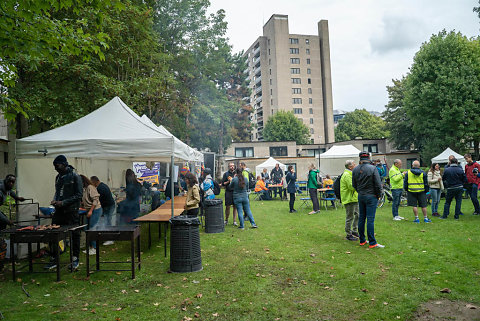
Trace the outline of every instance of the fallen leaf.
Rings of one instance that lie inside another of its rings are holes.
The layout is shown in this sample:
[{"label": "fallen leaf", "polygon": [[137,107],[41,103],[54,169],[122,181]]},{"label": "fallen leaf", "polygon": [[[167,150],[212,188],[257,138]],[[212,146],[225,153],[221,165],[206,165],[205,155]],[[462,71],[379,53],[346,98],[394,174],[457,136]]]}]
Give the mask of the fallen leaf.
[{"label": "fallen leaf", "polygon": [[315,257],[316,255],[313,253],[310,254],[311,257]]},{"label": "fallen leaf", "polygon": [[137,289],[135,289],[134,292],[138,293],[141,292]]},{"label": "fallen leaf", "polygon": [[444,288],[440,290],[440,292],[445,293],[451,293],[451,290],[448,288]]},{"label": "fallen leaf", "polygon": [[437,275],[441,274],[442,273],[438,271],[436,272],[433,273]]},{"label": "fallen leaf", "polygon": [[231,300],[234,302],[236,302],[238,300],[235,298]]},{"label": "fallen leaf", "polygon": [[221,294],[220,293],[217,289],[216,292],[217,294]]},{"label": "fallen leaf", "polygon": [[203,294],[201,293],[199,293],[195,296],[198,298],[202,298]]},{"label": "fallen leaf", "polygon": [[122,307],[119,307],[114,310],[118,311],[121,311],[122,309]]},{"label": "fallen leaf", "polygon": [[200,315],[197,311],[194,315],[195,318],[200,318]]},{"label": "fallen leaf", "polygon": [[192,318],[185,316],[184,316],[182,320],[187,321],[191,321],[192,319]]},{"label": "fallen leaf", "polygon": [[186,311],[188,309],[186,307],[182,307],[181,309],[182,311]]},{"label": "fallen leaf", "polygon": [[308,283],[304,280],[302,280],[302,283],[305,285]]},{"label": "fallen leaf", "polygon": [[192,283],[196,284],[201,283],[199,281],[195,280],[193,280]]},{"label": "fallen leaf", "polygon": [[158,287],[162,287],[163,285],[159,283],[155,285]]},{"label": "fallen leaf", "polygon": [[122,295],[123,294],[127,294],[128,292],[127,291],[123,289],[124,290],[121,290]]},{"label": "fallen leaf", "polygon": [[183,279],[183,281],[187,281],[188,280],[185,276]]},{"label": "fallen leaf", "polygon": [[89,305],[90,304],[86,303],[82,306],[86,307],[89,306]]},{"label": "fallen leaf", "polygon": [[84,311],[88,311],[88,308],[83,308],[80,310]]},{"label": "fallen leaf", "polygon": [[220,315],[217,313],[213,313],[212,316],[217,317]]},{"label": "fallen leaf", "polygon": [[259,277],[260,275],[260,273],[257,273],[256,276]]},{"label": "fallen leaf", "polygon": [[48,297],[50,296],[50,294],[46,294],[43,296]]},{"label": "fallen leaf", "polygon": [[121,272],[116,272],[117,275],[121,275]]},{"label": "fallen leaf", "polygon": [[155,306],[159,306],[159,304],[160,303],[156,302],[152,304]]},{"label": "fallen leaf", "polygon": [[351,252],[350,251],[346,251],[346,254],[351,254]]},{"label": "fallen leaf", "polygon": [[93,308],[90,312],[94,314],[96,314],[96,310],[94,309]]},{"label": "fallen leaf", "polygon": [[266,311],[267,311],[267,308],[266,307],[262,307],[263,310]]},{"label": "fallen leaf", "polygon": [[51,313],[51,314],[55,314],[60,313],[60,310],[56,310],[52,312]]},{"label": "fallen leaf", "polygon": [[367,292],[369,291],[365,288],[362,288],[361,291],[366,293]]},{"label": "fallen leaf", "polygon": [[195,309],[200,309],[200,306],[196,306]]},{"label": "fallen leaf", "polygon": [[388,305],[388,302],[383,302],[384,305]]}]

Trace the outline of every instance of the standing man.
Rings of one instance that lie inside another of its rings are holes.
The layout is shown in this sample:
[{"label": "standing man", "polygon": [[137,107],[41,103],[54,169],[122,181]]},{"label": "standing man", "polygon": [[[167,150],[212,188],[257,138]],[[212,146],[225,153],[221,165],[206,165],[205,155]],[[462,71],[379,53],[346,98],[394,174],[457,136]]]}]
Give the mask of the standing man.
[{"label": "standing man", "polygon": [[369,152],[360,152],[360,165],[356,166],[352,172],[352,186],[358,192],[359,214],[359,220],[358,229],[360,241],[360,245],[366,245],[365,230],[365,221],[367,224],[367,233],[369,244],[369,248],[384,248],[385,246],[378,243],[375,238],[374,225],[376,209],[377,209],[378,201],[380,199],[383,192],[380,177],[378,171],[371,163]]},{"label": "standing man", "polygon": [[478,175],[480,168],[480,164],[474,162],[470,154],[465,154],[464,157],[467,163],[465,166],[465,172],[467,179],[467,191],[469,195],[474,207],[474,211],[473,215],[480,215],[480,207],[478,199],[477,200],[478,187],[480,184],[480,179]]},{"label": "standing man", "polygon": [[321,210],[320,209],[318,198],[318,188],[320,188],[317,181],[317,175],[319,174],[319,170],[315,168],[315,164],[310,164],[309,168],[307,186],[309,193],[311,201],[312,201],[313,209],[312,211],[307,214],[311,215],[317,213]]},{"label": "standing man", "polygon": [[[22,201],[26,200],[22,197],[18,197],[14,191],[12,190],[15,184],[16,180],[16,176],[12,174],[8,174],[5,179],[0,181],[0,206],[3,205],[7,197],[10,196],[16,200],[14,201]],[[6,228],[7,225],[12,225],[13,223],[7,217],[4,213],[0,211],[0,231]]]},{"label": "standing man", "polygon": [[[103,215],[105,223],[105,226],[112,226],[112,218],[114,217],[115,209],[115,205],[116,205],[114,200],[110,189],[105,183],[101,182],[97,176],[92,176],[90,179],[92,183],[96,188],[99,195],[100,204],[103,211]],[[102,244],[105,245],[111,245],[115,243],[112,241],[107,241]]]},{"label": "standing man", "polygon": [[[54,159],[53,164],[55,169],[58,173],[55,179],[55,194],[51,203],[55,208],[55,213],[52,220],[52,224],[65,225],[79,225],[79,216],[78,212],[83,192],[83,184],[80,176],[73,171],[73,167],[69,166],[66,157],[63,155],[59,155]],[[73,260],[71,268],[72,271],[78,269],[80,248],[80,232],[78,229],[72,232],[72,244]],[[50,269],[56,268],[56,263],[52,260],[45,268]],[[58,244],[52,244],[51,247],[55,254],[58,249]]]},{"label": "standing man", "polygon": [[226,205],[225,214],[225,225],[227,225],[229,216],[230,214],[230,207],[233,207],[233,226],[237,226],[236,220],[237,212],[235,205],[234,207],[233,196],[233,188],[230,183],[231,183],[231,181],[235,175],[235,164],[231,162],[231,163],[228,164],[229,169],[228,171],[224,173],[222,180],[222,184],[225,188],[225,207]]},{"label": "standing man", "polygon": [[[273,186],[274,185],[282,184],[282,179],[284,175],[283,172],[278,163],[277,163],[273,169],[272,170],[270,174]],[[282,187],[275,187],[274,190],[274,195],[276,198],[279,193],[281,198],[282,196]]]},{"label": "standing man", "polygon": [[444,185],[447,190],[446,200],[445,202],[443,214],[439,219],[445,219],[449,216],[450,205],[454,197],[456,202],[454,219],[458,220],[461,213],[461,207],[463,191],[463,185],[467,182],[467,178],[464,172],[460,166],[459,167],[458,161],[454,156],[450,161],[450,165],[445,170],[442,178]]},{"label": "standing man", "polygon": [[418,215],[418,209],[417,204],[421,207],[424,218],[424,223],[430,223],[431,221],[427,215],[427,200],[426,193],[428,192],[429,188],[427,176],[420,168],[420,162],[416,159],[412,164],[412,168],[408,170],[407,174],[404,179],[404,189],[407,190],[407,205],[413,207],[413,212],[415,216],[414,223],[420,223]]},{"label": "standing man", "polygon": [[390,169],[389,174],[392,196],[393,200],[392,201],[392,210],[393,220],[398,221],[405,219],[398,215],[398,211],[400,203],[403,190],[403,183],[404,177],[407,172],[400,172],[400,168],[402,167],[402,161],[399,159],[395,159],[393,165]]},{"label": "standing man", "polygon": [[358,199],[358,194],[353,187],[352,182],[352,172],[356,165],[353,160],[347,160],[345,164],[345,169],[341,178],[340,183],[340,187],[341,203],[345,206],[346,214],[345,229],[346,235],[346,239],[350,241],[357,241],[359,236],[358,231],[359,212]]}]

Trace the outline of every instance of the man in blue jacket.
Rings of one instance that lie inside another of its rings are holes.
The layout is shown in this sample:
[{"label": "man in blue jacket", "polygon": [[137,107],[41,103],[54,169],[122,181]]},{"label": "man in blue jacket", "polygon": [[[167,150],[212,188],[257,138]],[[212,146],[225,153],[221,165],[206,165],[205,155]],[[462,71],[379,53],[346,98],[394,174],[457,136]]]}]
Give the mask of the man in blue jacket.
[{"label": "man in blue jacket", "polygon": [[447,192],[443,215],[439,219],[445,219],[449,216],[450,205],[454,197],[456,202],[454,219],[458,220],[461,213],[461,208],[463,189],[463,185],[467,182],[467,178],[464,171],[458,163],[458,161],[454,156],[450,161],[450,166],[445,169],[442,179]]},{"label": "man in blue jacket", "polygon": [[427,177],[423,170],[420,169],[420,162],[416,160],[412,163],[412,168],[406,173],[404,180],[404,188],[407,192],[407,202],[408,206],[413,206],[413,211],[415,216],[414,223],[420,223],[418,215],[418,209],[417,205],[421,207],[424,218],[424,223],[430,223],[431,221],[427,215],[427,200],[426,193],[428,192],[429,188]]}]

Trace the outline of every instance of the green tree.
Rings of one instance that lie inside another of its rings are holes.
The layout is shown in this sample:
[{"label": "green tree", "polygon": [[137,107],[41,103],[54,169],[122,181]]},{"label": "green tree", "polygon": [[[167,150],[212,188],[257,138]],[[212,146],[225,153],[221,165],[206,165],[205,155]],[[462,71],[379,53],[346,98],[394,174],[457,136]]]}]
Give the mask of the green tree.
[{"label": "green tree", "polygon": [[391,86],[387,86],[387,89],[389,100],[385,110],[382,115],[385,121],[385,127],[389,134],[389,141],[398,149],[409,149],[413,146],[420,149],[421,145],[419,138],[413,133],[413,123],[407,114],[403,104],[405,91],[405,76],[401,80],[392,79],[393,85]]},{"label": "green tree", "polygon": [[467,150],[469,144],[474,143],[477,156],[480,137],[479,127],[480,123],[480,48],[478,39],[469,39],[457,32],[448,32],[444,31],[432,36],[428,42],[423,44],[415,56],[413,64],[406,79],[404,103],[406,114],[413,124],[413,132],[420,142],[422,158],[429,159],[448,146],[461,153]]},{"label": "green tree", "polygon": [[378,117],[371,114],[364,109],[356,109],[355,111],[346,113],[344,118],[339,121],[337,126],[335,129],[335,141],[342,141],[354,139],[357,137],[361,137],[364,139],[378,139],[388,137],[388,132],[385,128],[385,121]]},{"label": "green tree", "polygon": [[310,136],[308,127],[299,119],[291,112],[279,111],[269,118],[263,130],[263,136],[266,141],[295,141],[299,144],[306,144],[310,143]]}]

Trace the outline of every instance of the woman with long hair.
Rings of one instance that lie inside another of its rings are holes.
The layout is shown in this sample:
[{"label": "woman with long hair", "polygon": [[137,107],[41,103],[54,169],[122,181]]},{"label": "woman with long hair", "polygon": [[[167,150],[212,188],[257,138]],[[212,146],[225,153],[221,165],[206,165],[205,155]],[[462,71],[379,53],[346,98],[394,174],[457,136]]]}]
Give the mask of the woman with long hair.
[{"label": "woman with long hair", "polygon": [[[88,228],[90,229],[94,228],[97,224],[102,214],[102,210],[99,198],[100,196],[96,188],[86,176],[80,175],[82,181],[83,187],[82,202],[82,206],[87,212]],[[92,241],[88,250],[88,254],[92,255],[96,254],[96,242]],[[86,253],[87,249],[83,252]]]},{"label": "woman with long hair", "polygon": [[120,211],[120,215],[121,223],[126,224],[134,224],[133,220],[139,216],[140,210],[141,185],[138,181],[132,169],[127,169],[125,175],[126,189],[125,187],[126,195],[126,199],[122,203]]},{"label": "woman with long hair", "polygon": [[197,216],[199,211],[200,195],[200,191],[197,179],[195,175],[190,172],[188,172],[185,176],[186,183],[188,188],[186,198],[187,196],[185,207],[185,214],[188,216]]},{"label": "woman with long hair", "polygon": [[293,213],[298,212],[294,209],[295,195],[296,191],[296,187],[295,183],[297,178],[295,171],[292,165],[289,165],[288,167],[286,176],[287,190],[290,196],[289,206],[290,210],[290,213]]},{"label": "woman with long hair", "polygon": [[431,167],[427,174],[428,182],[430,189],[430,194],[432,199],[431,208],[432,212],[432,216],[440,217],[440,215],[438,212],[438,207],[440,200],[441,195],[441,191],[443,187],[442,177],[440,171],[440,165],[437,163],[432,163]]},{"label": "woman with long hair", "polygon": [[248,195],[247,192],[247,188],[245,178],[242,173],[242,169],[238,168],[235,172],[235,176],[230,183],[233,188],[233,196],[234,204],[236,208],[238,213],[238,217],[240,222],[239,229],[244,230],[244,210],[253,228],[257,228],[250,208]]}]

